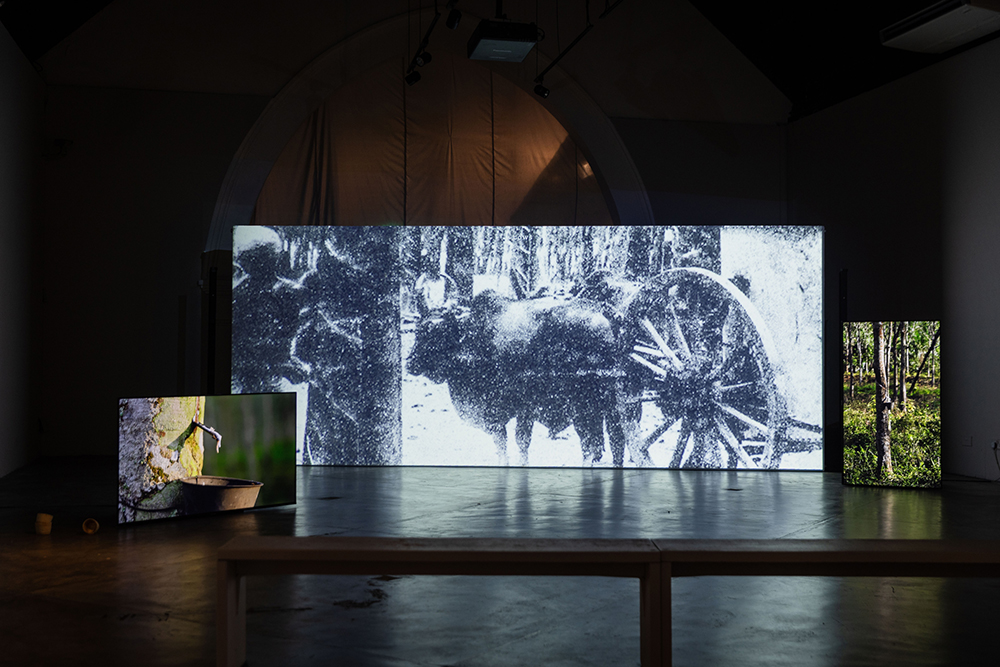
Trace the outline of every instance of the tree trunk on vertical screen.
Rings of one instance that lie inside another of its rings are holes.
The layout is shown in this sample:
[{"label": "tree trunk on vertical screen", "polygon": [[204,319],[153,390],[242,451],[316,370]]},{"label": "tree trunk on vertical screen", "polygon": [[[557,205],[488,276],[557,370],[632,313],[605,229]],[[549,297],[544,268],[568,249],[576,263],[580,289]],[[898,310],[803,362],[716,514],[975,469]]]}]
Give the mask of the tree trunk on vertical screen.
[{"label": "tree trunk on vertical screen", "polygon": [[932,348],[931,373],[931,383],[932,387],[938,387],[940,379],[939,376],[940,370],[939,363],[940,365],[939,351],[936,347]]},{"label": "tree trunk on vertical screen", "polygon": [[864,359],[862,355],[862,338],[860,330],[856,330],[855,342],[857,358],[857,383],[859,386],[863,384],[863,379]]},{"label": "tree trunk on vertical screen", "polygon": [[891,404],[888,393],[886,359],[886,349],[883,322],[873,322],[874,362],[875,384],[876,435],[875,444],[879,476],[887,476],[892,474],[892,466],[890,444],[890,418]]},{"label": "tree trunk on vertical screen", "polygon": [[204,461],[203,432],[192,423],[204,410],[205,397],[121,399],[119,403],[119,522],[137,521],[181,515],[183,511],[179,479],[201,475]]},{"label": "tree trunk on vertical screen", "polygon": [[906,377],[908,369],[909,358],[908,353],[908,341],[907,330],[910,323],[904,322],[899,324],[903,327],[900,336],[900,360],[898,365],[899,369],[899,378],[898,382],[899,390],[899,407],[902,411],[906,409],[907,396],[906,385]]},{"label": "tree trunk on vertical screen", "polygon": [[[931,358],[937,344],[940,333],[940,325],[935,332],[916,372],[913,377],[910,387],[910,393],[912,393],[925,366]],[[933,363],[931,365],[932,384],[933,386]]]},{"label": "tree trunk on vertical screen", "polygon": [[846,360],[846,373],[848,377],[849,387],[849,395],[852,400],[855,396],[854,367],[854,349],[854,328],[852,323],[846,323],[847,337],[845,354]]},{"label": "tree trunk on vertical screen", "polygon": [[886,344],[882,349],[885,354],[885,375],[889,382],[889,403],[896,401],[896,341],[896,322],[889,322],[885,326],[889,327]]}]

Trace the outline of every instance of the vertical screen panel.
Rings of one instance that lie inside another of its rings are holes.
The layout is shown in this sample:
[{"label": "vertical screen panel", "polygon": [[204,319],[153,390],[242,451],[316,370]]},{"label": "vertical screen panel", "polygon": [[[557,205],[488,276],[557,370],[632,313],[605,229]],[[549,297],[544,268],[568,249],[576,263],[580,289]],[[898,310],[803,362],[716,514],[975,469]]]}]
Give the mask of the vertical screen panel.
[{"label": "vertical screen panel", "polygon": [[842,356],[844,363],[843,390],[844,442],[844,483],[850,485],[912,487],[939,487],[941,483],[941,435],[940,412],[941,384],[940,321],[886,321],[882,322],[846,322],[843,326]]}]

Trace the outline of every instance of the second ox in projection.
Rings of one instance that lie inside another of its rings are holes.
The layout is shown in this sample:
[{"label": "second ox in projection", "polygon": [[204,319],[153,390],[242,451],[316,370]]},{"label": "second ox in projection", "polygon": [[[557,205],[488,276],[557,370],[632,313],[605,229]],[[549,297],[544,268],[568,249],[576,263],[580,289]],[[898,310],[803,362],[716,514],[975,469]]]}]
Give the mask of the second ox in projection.
[{"label": "second ox in projection", "polygon": [[507,465],[507,422],[516,418],[515,436],[522,465],[527,465],[533,427],[537,420],[555,434],[572,424],[580,438],[584,464],[600,461],[604,453],[606,427],[614,464],[622,467],[626,440],[617,364],[620,353],[613,324],[605,315],[601,304],[584,299],[565,300],[546,298],[512,301],[488,289],[475,297],[468,309],[456,307],[424,317],[417,328],[415,344],[407,363],[408,373],[424,376],[436,383],[447,382],[453,404],[461,417],[492,435],[501,465]]}]

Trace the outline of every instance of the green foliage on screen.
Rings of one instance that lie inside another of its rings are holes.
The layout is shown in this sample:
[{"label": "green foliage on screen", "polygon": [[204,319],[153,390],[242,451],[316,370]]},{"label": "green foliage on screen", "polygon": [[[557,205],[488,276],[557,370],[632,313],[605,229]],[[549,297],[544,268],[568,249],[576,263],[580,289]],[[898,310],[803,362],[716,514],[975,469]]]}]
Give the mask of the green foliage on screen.
[{"label": "green foliage on screen", "polygon": [[211,396],[206,398],[205,423],[223,434],[221,450],[216,454],[214,440],[206,435],[204,439],[205,459],[203,474],[246,479],[264,482],[255,505],[262,506],[295,502],[295,394],[276,395],[270,394]]}]

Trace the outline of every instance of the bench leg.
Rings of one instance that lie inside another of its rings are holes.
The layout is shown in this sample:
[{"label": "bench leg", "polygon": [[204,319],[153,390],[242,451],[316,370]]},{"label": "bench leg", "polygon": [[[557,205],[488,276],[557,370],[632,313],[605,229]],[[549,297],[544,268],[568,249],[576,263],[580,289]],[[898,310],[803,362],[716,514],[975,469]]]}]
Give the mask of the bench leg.
[{"label": "bench leg", "polygon": [[667,632],[667,642],[669,642],[669,623],[665,626],[662,618],[663,608],[669,609],[669,575],[667,579],[667,602],[663,601],[662,567],[660,563],[647,564],[646,575],[640,578],[640,641],[641,663],[642,667],[658,667],[662,664],[669,665],[669,652],[665,661],[662,653],[663,641],[662,637],[665,627]]},{"label": "bench leg", "polygon": [[672,598],[671,593],[672,571],[670,562],[660,562],[660,602],[661,606],[660,617],[660,664],[664,667],[671,667],[672,663]]},{"label": "bench leg", "polygon": [[219,560],[217,576],[216,643],[217,667],[242,667],[246,660],[246,584],[245,577],[238,575],[237,565],[234,561]]}]

